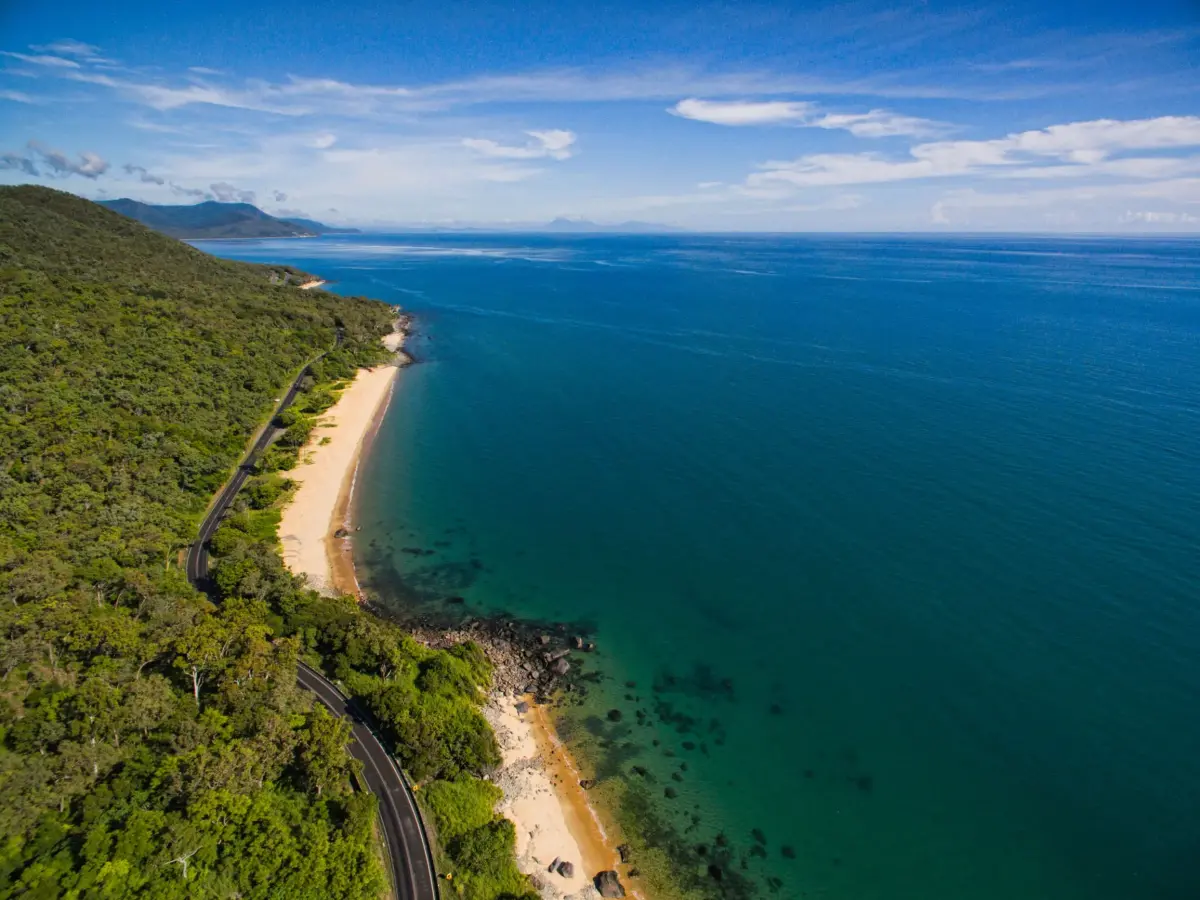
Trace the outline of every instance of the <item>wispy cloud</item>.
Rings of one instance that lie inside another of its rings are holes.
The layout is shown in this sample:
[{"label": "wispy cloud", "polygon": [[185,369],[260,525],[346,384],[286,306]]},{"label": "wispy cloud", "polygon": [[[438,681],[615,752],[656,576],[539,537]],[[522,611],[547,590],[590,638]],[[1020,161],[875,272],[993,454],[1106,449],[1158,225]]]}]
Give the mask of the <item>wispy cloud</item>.
[{"label": "wispy cloud", "polygon": [[[922,98],[957,97],[1008,97],[1012,93],[989,84],[966,85],[962,80],[916,81],[897,75],[884,78],[830,78],[813,75],[762,71],[715,71],[691,65],[646,66],[622,71],[568,68],[483,76],[423,84],[375,84],[289,75],[281,80],[237,79],[217,69],[196,65],[174,74],[124,68],[96,55],[100,49],[75,40],[39,46],[45,53],[2,51],[6,56],[39,67],[41,72],[112,90],[130,102],[165,112],[197,105],[260,112],[283,116],[404,117],[468,106],[545,102],[614,102],[634,100],[671,100],[681,97],[764,97],[849,95]],[[786,117],[802,107],[794,100],[764,100],[758,114],[769,116],[772,104]],[[866,121],[852,124],[864,133],[889,126]],[[689,107],[714,101],[686,100],[678,111],[685,116]],[[707,109],[713,115],[736,116],[733,106],[723,112],[714,105]]]},{"label": "wispy cloud", "polygon": [[129,174],[135,174],[139,176],[139,180],[143,183],[162,185],[165,183],[165,179],[149,172],[144,167],[131,164],[125,164],[122,169]]},{"label": "wispy cloud", "polygon": [[808,101],[758,101],[740,100],[718,101],[689,98],[679,102],[668,110],[672,115],[712,124],[737,127],[771,125],[782,125],[845,130],[859,137],[876,138],[895,136],[930,136],[944,130],[944,126],[931,120],[904,115],[881,109],[873,109],[863,113],[823,113],[816,102]]},{"label": "wispy cloud", "polygon": [[33,159],[29,155],[10,152],[4,152],[0,157],[0,170],[15,170],[37,178],[41,174]]},{"label": "wispy cloud", "polygon": [[34,55],[8,51],[0,51],[0,55],[15,59],[29,64],[54,68],[62,68],[77,69],[81,68],[80,63],[73,60],[62,57],[50,55]]},{"label": "wispy cloud", "polygon": [[96,46],[72,39],[63,39],[44,45],[35,45],[30,48],[36,51],[63,56],[73,56],[88,59],[99,58],[100,48]]},{"label": "wispy cloud", "polygon": [[0,99],[26,104],[32,104],[36,102],[33,97],[23,92],[12,90],[0,90]]},{"label": "wispy cloud", "polygon": [[575,134],[569,131],[556,129],[543,131],[533,130],[524,132],[534,140],[521,146],[505,145],[489,139],[469,138],[461,141],[464,146],[486,157],[506,159],[532,159],[549,158],[557,160],[569,159],[573,154],[572,148],[577,139]]},{"label": "wispy cloud", "polygon": [[239,202],[252,204],[256,202],[256,192],[239,188],[227,182],[218,182],[210,185],[210,190],[219,202]]},{"label": "wispy cloud", "polygon": [[1200,217],[1184,212],[1163,211],[1126,211],[1121,218],[1122,222],[1158,225],[1164,224],[1169,225],[1190,224],[1200,222]]},{"label": "wispy cloud", "polygon": [[812,127],[845,130],[858,137],[869,138],[879,138],[893,136],[928,136],[944,132],[946,126],[932,120],[893,113],[883,109],[874,109],[865,113],[853,114],[827,114],[811,122]]},{"label": "wispy cloud", "polygon": [[171,182],[169,185],[171,192],[177,196],[188,197],[201,200],[212,199],[212,195],[204,190],[196,188],[190,188]]},{"label": "wispy cloud", "polygon": [[[1131,225],[1186,225],[1194,223],[1196,216],[1185,210],[1170,210],[1162,207],[1177,203],[1200,204],[1200,178],[1183,178],[1144,183],[1077,186],[1000,193],[968,188],[948,192],[933,204],[929,212],[931,222],[936,225],[958,227],[981,225],[1004,225],[1014,221],[1028,221],[1030,213],[1057,218],[1069,211],[1080,219],[1110,229]],[[1159,208],[1153,210],[1146,208],[1152,205]]]}]

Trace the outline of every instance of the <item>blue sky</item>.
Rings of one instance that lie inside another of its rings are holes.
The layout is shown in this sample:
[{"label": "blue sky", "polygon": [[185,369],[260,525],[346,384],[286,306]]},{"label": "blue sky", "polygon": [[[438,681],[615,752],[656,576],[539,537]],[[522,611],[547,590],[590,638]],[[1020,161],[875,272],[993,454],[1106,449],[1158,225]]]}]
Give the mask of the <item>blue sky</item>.
[{"label": "blue sky", "polygon": [[0,4],[0,183],[38,182],[94,197],[128,196],[151,202],[247,199],[268,210],[354,224],[539,223],[563,215],[608,223],[634,219],[712,230],[1200,232],[1200,7],[1195,0],[1094,3],[677,3],[531,2],[519,3],[143,2]]}]

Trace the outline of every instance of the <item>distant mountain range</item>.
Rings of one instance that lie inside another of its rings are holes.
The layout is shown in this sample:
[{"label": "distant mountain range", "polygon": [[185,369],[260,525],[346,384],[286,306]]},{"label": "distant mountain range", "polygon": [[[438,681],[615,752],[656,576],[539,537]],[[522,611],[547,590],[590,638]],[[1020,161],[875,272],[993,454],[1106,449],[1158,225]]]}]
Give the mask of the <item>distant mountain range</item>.
[{"label": "distant mountain range", "polygon": [[339,228],[308,219],[298,218],[277,218],[250,204],[208,201],[189,205],[154,205],[124,198],[98,201],[104,206],[169,236],[186,239],[208,239],[294,237],[309,237],[334,233],[356,233],[357,229]]}]

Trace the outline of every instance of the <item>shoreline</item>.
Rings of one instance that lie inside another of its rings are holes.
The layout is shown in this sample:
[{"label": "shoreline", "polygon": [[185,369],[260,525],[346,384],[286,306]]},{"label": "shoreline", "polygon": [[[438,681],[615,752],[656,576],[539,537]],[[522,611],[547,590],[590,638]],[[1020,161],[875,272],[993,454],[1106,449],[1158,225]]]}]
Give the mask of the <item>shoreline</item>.
[{"label": "shoreline", "polygon": [[[478,642],[495,666],[495,684],[484,711],[502,749],[503,765],[494,777],[505,793],[497,810],[513,822],[517,836],[517,866],[546,898],[588,900],[599,896],[592,881],[599,872],[617,870],[628,896],[642,898],[628,883],[628,866],[621,863],[621,853],[589,800],[577,766],[554,729],[548,697],[571,665],[563,665],[572,648],[581,652],[592,645],[560,635],[554,640],[567,646],[552,650],[549,635],[525,628],[524,641],[507,625],[494,630],[482,623],[468,630],[418,629],[413,636],[430,646],[444,646],[470,639]],[[388,408],[400,368],[412,361],[402,349],[409,323],[403,316],[383,342],[397,355],[396,362],[359,372],[321,419],[301,452],[298,466],[288,474],[298,485],[283,512],[279,528],[285,566],[324,595],[352,595],[362,603],[369,602],[358,581],[353,558],[353,505],[361,464]],[[550,868],[559,862],[571,863],[573,870],[568,877]]]},{"label": "shoreline", "polygon": [[407,334],[407,318],[397,319],[396,330],[383,339],[385,346],[397,355],[395,360],[369,369],[360,369],[353,380],[341,391],[336,403],[322,414],[302,450],[296,467],[285,474],[297,485],[291,498],[283,508],[279,528],[281,551],[285,566],[293,573],[305,577],[312,588],[327,596],[347,593],[362,599],[350,556],[348,519],[353,489],[363,449],[373,435],[391,397],[400,368],[412,361],[401,349]]},{"label": "shoreline", "polygon": [[[428,646],[444,648],[470,639],[481,647],[495,667],[493,688],[484,711],[502,749],[503,765],[493,778],[506,794],[497,809],[515,825],[518,869],[530,877],[541,896],[555,900],[594,900],[599,896],[592,883],[597,873],[615,870],[627,896],[644,900],[635,866],[625,855],[618,828],[589,798],[590,783],[581,778],[580,768],[556,732],[552,714],[558,693],[571,687],[565,679],[571,653],[587,653],[593,645],[567,633],[564,627],[544,629],[507,619],[472,621],[459,628],[416,627],[413,637]],[[549,870],[559,860],[572,863],[575,871],[569,879]]]},{"label": "shoreline", "polygon": [[[555,734],[545,706],[537,704],[532,697],[494,691],[484,712],[502,749],[503,764],[493,780],[505,792],[497,810],[514,824],[516,835],[516,857],[519,870],[528,875],[542,897],[567,898],[594,897],[593,878],[599,872],[619,869],[620,857],[579,785],[579,776],[569,753]],[[572,866],[569,876],[555,867],[564,861]]]}]

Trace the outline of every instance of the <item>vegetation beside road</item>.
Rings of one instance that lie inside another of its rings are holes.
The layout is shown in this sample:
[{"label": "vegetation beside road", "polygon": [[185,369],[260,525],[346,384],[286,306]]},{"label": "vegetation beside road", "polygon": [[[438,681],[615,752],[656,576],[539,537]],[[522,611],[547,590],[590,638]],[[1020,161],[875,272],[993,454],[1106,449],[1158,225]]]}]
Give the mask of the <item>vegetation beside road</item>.
[{"label": "vegetation beside road", "polygon": [[[289,487],[285,475],[317,414],[332,400],[331,384],[382,358],[379,337],[391,329],[392,310],[382,303],[283,286],[279,274],[296,270],[221,261],[77,197],[41,187],[0,187],[0,580],[0,897],[205,897],[374,898],[386,887],[372,842],[375,798],[351,791],[355,766],[347,752],[348,728],[295,687],[297,659],[308,657],[342,679],[376,712],[405,765],[422,777],[474,781],[496,762],[495,742],[478,712],[478,687],[489,674],[477,651],[432,652],[348,602],[323,600],[286,572],[275,549],[276,508]],[[333,341],[340,327],[345,340],[319,363],[292,420],[215,540],[218,605],[192,589],[177,563],[206,507],[296,371]],[[461,846],[463,896],[488,900],[508,893],[511,844],[501,859],[491,820]]]}]

